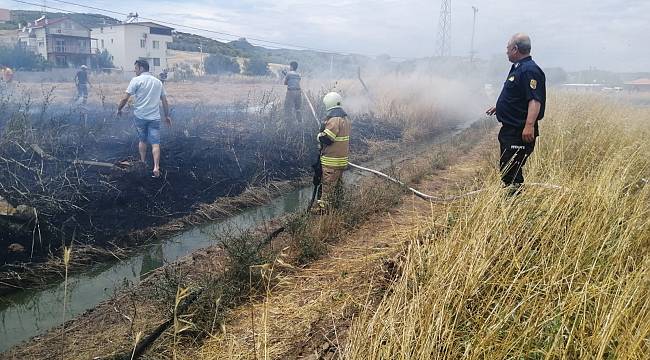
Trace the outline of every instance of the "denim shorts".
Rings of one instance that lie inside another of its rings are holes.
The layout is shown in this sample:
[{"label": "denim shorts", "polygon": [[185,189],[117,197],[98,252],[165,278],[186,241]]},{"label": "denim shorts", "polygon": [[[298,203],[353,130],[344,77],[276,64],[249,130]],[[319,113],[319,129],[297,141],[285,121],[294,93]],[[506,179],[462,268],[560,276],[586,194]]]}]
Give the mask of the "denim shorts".
[{"label": "denim shorts", "polygon": [[134,121],[138,136],[140,142],[145,142],[154,145],[160,144],[160,120],[148,120],[140,119],[136,117]]}]

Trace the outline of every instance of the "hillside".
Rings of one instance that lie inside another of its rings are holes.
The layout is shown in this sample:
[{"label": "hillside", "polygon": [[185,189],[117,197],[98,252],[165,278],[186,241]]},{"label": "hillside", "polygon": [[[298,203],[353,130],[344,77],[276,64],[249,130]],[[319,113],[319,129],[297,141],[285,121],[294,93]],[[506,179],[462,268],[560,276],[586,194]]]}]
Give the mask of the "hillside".
[{"label": "hillside", "polygon": [[[57,18],[65,16],[69,17],[75,21],[80,23],[85,26],[90,28],[100,26],[104,24],[116,24],[120,21],[111,17],[99,14],[77,13],[50,12],[46,12],[47,17],[52,18]],[[41,17],[42,13],[41,11],[22,10],[11,10],[11,16],[12,20],[9,24],[13,24],[17,28],[19,23],[26,23],[32,21]]]}]

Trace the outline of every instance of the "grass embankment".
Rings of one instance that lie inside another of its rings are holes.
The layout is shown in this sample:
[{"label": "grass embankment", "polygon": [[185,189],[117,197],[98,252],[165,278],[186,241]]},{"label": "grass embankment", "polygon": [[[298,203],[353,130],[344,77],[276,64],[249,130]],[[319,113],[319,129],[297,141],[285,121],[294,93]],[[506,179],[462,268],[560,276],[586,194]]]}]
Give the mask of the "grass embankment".
[{"label": "grass embankment", "polygon": [[[374,178],[370,178],[351,187],[340,209],[330,214],[314,218],[299,216],[292,218],[286,226],[287,232],[273,243],[272,252],[250,260],[249,251],[241,251],[251,246],[233,246],[232,241],[222,241],[226,246],[229,262],[225,289],[240,291],[239,301],[233,303],[220,292],[209,294],[197,303],[197,310],[192,310],[191,328],[201,331],[187,331],[180,343],[175,342],[174,331],[167,331],[147,354],[155,354],[160,358],[172,358],[175,353],[181,358],[231,359],[240,358],[299,358],[300,354],[309,353],[312,346],[317,346],[320,353],[332,353],[338,344],[332,338],[343,335],[353,317],[361,310],[365,300],[386,288],[393,262],[391,256],[396,253],[395,245],[388,233],[393,234],[393,222],[412,221],[415,205],[426,213],[430,205],[418,199],[413,205],[399,204],[406,199],[412,199],[396,187]],[[483,138],[490,124],[478,123],[457,137],[431,151],[397,165],[395,171],[404,181],[429,182],[427,174],[438,172],[463,156]],[[439,188],[456,188],[458,177],[444,171],[437,174]],[[218,309],[213,307],[216,298],[220,302]],[[324,342],[329,345],[327,349],[320,349]],[[208,327],[201,324],[208,320]]]},{"label": "grass embankment", "polygon": [[643,359],[650,355],[650,226],[648,215],[650,191],[647,181],[650,173],[649,110],[610,104],[599,99],[560,95],[549,98],[549,109],[535,153],[526,169],[527,181],[561,184],[566,190],[528,188],[514,199],[503,195],[495,170],[483,181],[488,190],[476,197],[448,205],[446,214],[421,224],[405,239],[404,256],[399,265],[400,275],[390,287],[378,306],[368,306],[356,321],[342,357],[350,359],[561,358],[575,359],[604,358]]}]

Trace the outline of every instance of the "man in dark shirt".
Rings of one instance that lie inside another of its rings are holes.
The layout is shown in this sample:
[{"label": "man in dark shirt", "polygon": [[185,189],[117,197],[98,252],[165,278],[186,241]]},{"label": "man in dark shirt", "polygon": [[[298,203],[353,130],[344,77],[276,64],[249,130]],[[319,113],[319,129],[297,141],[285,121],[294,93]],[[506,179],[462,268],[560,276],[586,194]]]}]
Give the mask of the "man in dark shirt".
[{"label": "man in dark shirt", "polygon": [[169,70],[165,69],[159,74],[159,79],[162,83],[164,85],[168,77],[168,71]]},{"label": "man in dark shirt", "polygon": [[82,98],[83,104],[86,104],[88,96],[88,87],[90,84],[88,77],[87,68],[85,65],[82,65],[80,69],[77,73],[75,77],[75,82],[77,89],[77,96],[75,102]]},{"label": "man in dark shirt", "polygon": [[546,97],[545,75],[541,68],[530,57],[531,43],[529,36],[519,33],[512,37],[507,46],[507,54],[509,61],[513,63],[495,107],[488,109],[486,113],[490,116],[496,114],[498,121],[502,123],[498,138],[501,152],[500,165],[503,183],[507,186],[511,186],[516,192],[524,181],[523,171],[522,169],[527,159],[533,152],[537,136],[539,136],[538,121],[544,117]]}]

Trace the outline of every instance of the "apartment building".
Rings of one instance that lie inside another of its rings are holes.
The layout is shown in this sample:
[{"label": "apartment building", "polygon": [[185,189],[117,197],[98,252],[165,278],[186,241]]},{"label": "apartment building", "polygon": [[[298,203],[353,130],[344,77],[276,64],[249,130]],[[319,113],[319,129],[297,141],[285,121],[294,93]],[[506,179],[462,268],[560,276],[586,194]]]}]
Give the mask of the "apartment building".
[{"label": "apartment building", "polygon": [[155,74],[168,67],[167,45],[172,42],[172,32],[173,28],[150,22],[129,22],[120,24],[106,25],[92,29],[91,36],[96,39],[99,51],[107,50],[112,57],[113,64],[126,72],[132,71],[135,60],[142,59],[147,59],[151,67],[151,72]]},{"label": "apartment building", "polygon": [[30,22],[19,30],[18,36],[19,44],[28,50],[41,55],[57,67],[75,67],[81,65],[90,65],[90,60],[94,53],[92,46],[91,31],[90,29],[66,17],[54,19],[49,19],[44,16],[34,21]]}]

